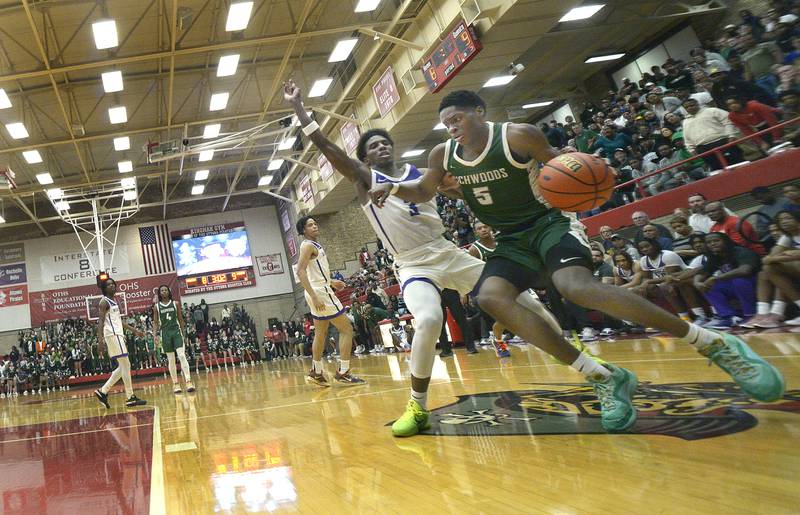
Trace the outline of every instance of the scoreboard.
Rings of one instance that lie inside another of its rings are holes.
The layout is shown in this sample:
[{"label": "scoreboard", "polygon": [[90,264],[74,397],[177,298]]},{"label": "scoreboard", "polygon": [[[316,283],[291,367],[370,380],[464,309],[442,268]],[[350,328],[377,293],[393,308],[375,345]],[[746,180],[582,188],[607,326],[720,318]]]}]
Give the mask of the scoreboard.
[{"label": "scoreboard", "polygon": [[255,284],[255,276],[252,268],[245,269],[179,278],[180,283],[181,295],[188,295],[198,293],[202,293],[227,289],[252,286]]},{"label": "scoreboard", "polygon": [[442,89],[462,68],[482,50],[482,46],[472,27],[467,25],[464,19],[460,19],[445,36],[443,40],[424,62],[422,66],[422,70],[430,92],[435,93]]}]

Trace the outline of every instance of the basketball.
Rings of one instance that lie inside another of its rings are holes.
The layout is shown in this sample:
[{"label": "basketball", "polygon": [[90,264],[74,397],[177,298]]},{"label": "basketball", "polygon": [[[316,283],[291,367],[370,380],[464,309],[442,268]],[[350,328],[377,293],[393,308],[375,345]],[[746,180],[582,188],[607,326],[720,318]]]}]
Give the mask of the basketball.
[{"label": "basketball", "polygon": [[538,187],[541,195],[550,206],[566,211],[575,212],[587,211],[596,208],[608,201],[612,194],[615,183],[615,172],[604,160],[596,156],[577,152],[572,152],[557,156],[544,165],[538,178]]}]

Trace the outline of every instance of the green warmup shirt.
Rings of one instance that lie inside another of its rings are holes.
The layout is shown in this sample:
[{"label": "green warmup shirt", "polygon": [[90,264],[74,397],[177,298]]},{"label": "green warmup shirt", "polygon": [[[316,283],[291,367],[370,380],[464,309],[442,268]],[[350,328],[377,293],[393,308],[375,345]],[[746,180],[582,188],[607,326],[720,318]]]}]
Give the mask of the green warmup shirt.
[{"label": "green warmup shirt", "polygon": [[483,261],[487,261],[495,252],[496,248],[490,248],[480,243],[480,241],[474,241],[473,244],[479,252],[480,259]]},{"label": "green warmup shirt", "polygon": [[562,211],[550,207],[535,193],[538,164],[535,160],[520,162],[512,153],[506,135],[509,124],[487,122],[489,133],[487,145],[481,154],[471,162],[463,158],[463,149],[455,140],[447,140],[445,148],[445,169],[454,175],[461,187],[465,200],[475,216],[482,222],[500,232],[495,251],[489,258],[504,257],[537,272],[544,270],[544,260],[547,252],[569,232],[578,232],[581,227],[574,215],[565,215]]},{"label": "green warmup shirt", "polygon": [[175,349],[183,346],[183,339],[177,317],[178,315],[175,303],[172,300],[165,304],[159,301],[157,304],[157,308],[159,316],[161,342],[162,348],[164,352],[175,352]]}]

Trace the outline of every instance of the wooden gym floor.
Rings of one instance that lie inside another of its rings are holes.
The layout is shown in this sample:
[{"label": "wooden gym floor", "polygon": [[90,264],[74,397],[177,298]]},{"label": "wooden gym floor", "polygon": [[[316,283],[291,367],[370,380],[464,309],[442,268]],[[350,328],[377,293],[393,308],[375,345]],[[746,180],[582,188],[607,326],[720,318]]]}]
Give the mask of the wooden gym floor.
[{"label": "wooden gym floor", "polygon": [[174,395],[167,379],[134,383],[139,396],[149,401],[149,406],[125,411],[121,392],[111,396],[112,410],[102,409],[87,389],[0,400],[0,490],[3,513],[161,513],[180,514],[266,512],[333,513],[789,513],[800,507],[800,389],[800,334],[764,333],[747,337],[752,346],[779,367],[788,382],[785,399],[769,405],[751,402],[718,370],[688,347],[651,339],[604,342],[591,347],[600,357],[635,370],[642,384],[637,397],[640,416],[632,434],[608,435],[600,431],[595,402],[578,374],[529,347],[512,347],[512,358],[500,361],[489,348],[472,357],[459,350],[454,357],[436,361],[429,404],[433,409],[431,433],[407,439],[393,438],[387,425],[401,413],[408,396],[408,355],[369,356],[352,360],[354,371],[369,381],[367,386],[321,389],[303,382],[310,360],[294,360],[194,374],[197,393]]}]

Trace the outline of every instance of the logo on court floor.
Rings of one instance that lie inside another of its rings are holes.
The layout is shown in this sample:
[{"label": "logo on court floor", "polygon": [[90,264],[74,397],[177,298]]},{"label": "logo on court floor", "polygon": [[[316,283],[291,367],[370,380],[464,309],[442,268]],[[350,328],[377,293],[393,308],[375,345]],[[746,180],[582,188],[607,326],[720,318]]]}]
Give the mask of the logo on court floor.
[{"label": "logo on court floor", "polygon": [[[456,403],[431,410],[432,427],[425,434],[448,436],[515,435],[604,434],[600,421],[599,403],[590,385],[571,384],[537,384],[533,390],[493,392],[460,396]],[[800,390],[789,390],[778,402],[762,403],[748,399],[737,386],[731,383],[678,383],[674,384],[642,384],[633,399],[638,411],[638,419],[630,433],[671,436],[689,440],[702,439],[745,431],[757,425],[757,418],[745,410],[754,409],[800,413]]]}]

